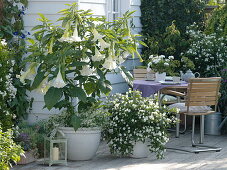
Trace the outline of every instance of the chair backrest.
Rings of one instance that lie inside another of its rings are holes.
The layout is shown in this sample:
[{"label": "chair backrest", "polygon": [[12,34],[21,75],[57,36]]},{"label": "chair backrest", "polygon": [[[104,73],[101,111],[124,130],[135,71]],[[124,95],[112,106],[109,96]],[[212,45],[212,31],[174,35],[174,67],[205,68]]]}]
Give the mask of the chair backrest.
[{"label": "chair backrest", "polygon": [[[135,80],[145,80],[146,79],[147,69],[133,69],[133,75]],[[152,75],[153,73],[155,77],[155,72],[151,71],[150,72]]]},{"label": "chair backrest", "polygon": [[[185,105],[188,106],[206,106],[217,105],[218,99],[219,88],[220,88],[221,77],[213,77],[209,78],[193,78],[189,80],[189,84],[188,88],[186,101]],[[215,109],[216,111],[216,108]]]}]

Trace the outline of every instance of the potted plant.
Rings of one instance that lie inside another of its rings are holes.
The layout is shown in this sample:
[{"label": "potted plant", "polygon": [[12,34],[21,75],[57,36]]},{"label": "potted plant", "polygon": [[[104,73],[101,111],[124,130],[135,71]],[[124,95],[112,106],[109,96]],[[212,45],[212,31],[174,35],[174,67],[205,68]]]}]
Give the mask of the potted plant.
[{"label": "potted plant", "polygon": [[108,143],[110,148],[110,152],[114,154],[119,154],[125,156],[132,155],[132,157],[139,158],[148,156],[148,150],[156,153],[157,158],[162,158],[165,150],[165,144],[168,140],[167,128],[177,121],[176,120],[175,116],[169,113],[176,113],[178,110],[170,110],[165,107],[159,106],[157,102],[150,98],[143,98],[140,91],[133,91],[129,90],[125,95],[121,94],[116,94],[110,97],[105,106],[109,113],[107,124],[105,125],[104,132],[104,136]]},{"label": "potted plant", "polygon": [[19,162],[16,164],[27,164],[36,161],[38,154],[37,143],[39,136],[38,132],[31,126],[24,122],[22,122],[17,126],[19,127],[18,132],[15,138],[16,143],[20,145],[23,149],[25,152],[23,156],[21,156],[21,158]]},{"label": "potted plant", "polygon": [[62,109],[67,109],[67,120],[72,120],[68,126],[73,127],[77,130],[78,124],[78,120],[74,113],[75,101],[78,101],[78,113],[84,113],[81,109],[87,103],[96,102],[97,98],[109,94],[112,88],[110,81],[106,79],[106,74],[110,72],[117,71],[121,73],[128,83],[132,84],[133,77],[121,64],[125,61],[128,55],[136,55],[142,60],[137,50],[138,43],[143,43],[137,39],[138,35],[133,35],[130,30],[128,22],[133,12],[126,12],[123,17],[113,22],[107,22],[105,18],[93,17],[91,11],[77,10],[77,4],[73,3],[69,8],[61,11],[62,17],[57,21],[63,21],[61,26],[52,24],[44,15],[40,14],[40,18],[41,24],[34,27],[32,31],[36,31],[33,35],[35,39],[28,39],[31,45],[28,50],[30,55],[24,60],[28,67],[26,71],[21,71],[20,80],[24,83],[31,82],[30,90],[36,90],[44,94],[45,107],[49,110],[53,108]]},{"label": "potted plant", "polygon": [[[94,157],[95,154],[99,146],[100,141],[101,137],[101,133],[102,125],[104,124],[105,120],[105,111],[101,108],[99,104],[95,104],[97,105],[92,105],[89,109],[83,110],[79,112],[67,113],[69,111],[63,111],[61,114],[52,116],[45,124],[46,128],[50,131],[54,128],[54,125],[58,124],[59,128],[65,135],[68,140],[68,159],[71,160],[88,160]],[[72,114],[72,116],[68,115]]]},{"label": "potted plant", "polygon": [[174,56],[169,56],[167,57],[163,55],[156,56],[152,55],[149,58],[150,60],[147,67],[147,71],[152,70],[157,73],[155,73],[155,80],[156,82],[163,81],[165,80],[166,74],[167,74],[171,75],[174,71],[174,68],[178,65],[178,61],[176,60],[174,60]]}]

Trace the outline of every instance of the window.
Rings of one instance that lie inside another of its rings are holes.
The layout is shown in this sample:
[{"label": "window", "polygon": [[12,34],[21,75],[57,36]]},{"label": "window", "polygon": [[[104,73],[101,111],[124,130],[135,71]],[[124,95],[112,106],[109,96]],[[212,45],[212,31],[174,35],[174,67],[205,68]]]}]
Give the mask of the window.
[{"label": "window", "polygon": [[120,11],[121,7],[121,1],[119,0],[107,0],[107,17],[108,21],[113,21],[117,19],[117,17],[120,17],[121,15]]}]

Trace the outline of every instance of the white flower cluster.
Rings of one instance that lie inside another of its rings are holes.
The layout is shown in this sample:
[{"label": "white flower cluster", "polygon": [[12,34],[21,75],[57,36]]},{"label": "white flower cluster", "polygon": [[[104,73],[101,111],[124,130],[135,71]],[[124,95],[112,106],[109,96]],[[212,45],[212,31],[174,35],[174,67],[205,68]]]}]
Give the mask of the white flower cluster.
[{"label": "white flower cluster", "polygon": [[[63,35],[59,40],[61,42],[69,42],[67,43],[80,42],[86,40],[84,39],[89,39],[89,37],[93,35],[93,40],[95,44],[95,52],[91,59],[92,59],[93,62],[98,62],[103,61],[105,62],[101,65],[106,69],[113,70],[117,68],[117,64],[120,64],[124,62],[126,58],[129,54],[127,51],[123,52],[122,51],[122,55],[116,55],[114,50],[114,46],[110,47],[112,46],[103,39],[105,36],[100,34],[95,28],[90,32],[88,32],[82,40],[78,33],[78,29],[76,24],[76,26],[74,32],[72,36],[68,36],[70,35],[68,30],[67,27]],[[80,71],[82,76],[88,76],[93,75],[91,74],[95,72],[95,69],[90,67],[89,65],[85,65],[87,66],[83,66],[82,70]],[[105,49],[107,49],[109,51],[108,56],[105,55]],[[98,42],[96,45],[96,41]],[[99,46],[99,51],[98,49]]]},{"label": "white flower cluster", "polygon": [[11,74],[12,73],[10,73],[6,75],[5,78],[4,82],[1,81],[3,81],[1,77],[0,80],[0,84],[3,84],[4,83],[7,88],[3,89],[1,89],[0,94],[1,95],[3,99],[8,99],[6,100],[11,101],[15,96],[17,92],[17,90],[13,85]]},{"label": "white flower cluster", "polygon": [[167,57],[163,55],[156,56],[153,55],[149,56],[150,62],[148,63],[147,70],[149,72],[150,72],[152,68],[154,71],[162,73],[163,72],[170,66],[170,63],[173,59],[174,61],[174,56],[169,56]]},{"label": "white flower cluster", "polygon": [[170,111],[165,108],[159,107],[158,103],[152,99],[146,98],[141,97],[141,93],[137,91],[128,91],[125,95],[119,94],[114,95],[107,103],[108,110],[111,115],[107,126],[105,132],[105,138],[109,141],[110,147],[111,152],[124,155],[129,155],[132,151],[132,147],[134,142],[139,141],[144,141],[149,139],[149,144],[152,151],[156,152],[158,158],[162,158],[164,150],[164,146],[168,140],[168,136],[166,132],[166,128],[173,123],[176,119],[172,116],[166,116]]},{"label": "white flower cluster", "polygon": [[17,94],[17,90],[15,87],[14,88],[12,75],[13,71],[13,66],[15,62],[10,60],[9,57],[9,53],[6,45],[7,45],[6,41],[0,39],[0,64],[1,71],[0,74],[0,107],[1,119],[2,123],[6,123],[3,121],[7,121],[8,124],[10,124],[10,120],[16,118],[16,114],[15,116],[10,110],[9,105],[8,107],[9,102],[11,102],[13,98],[15,98],[16,92]]},{"label": "white flower cluster", "polygon": [[205,72],[207,72],[211,71],[211,72],[218,67],[221,67],[227,60],[226,55],[227,57],[227,45],[226,47],[227,41],[227,37],[220,37],[215,33],[208,35],[198,30],[197,31],[193,24],[187,32],[191,38],[192,40],[190,47],[186,52],[185,55],[190,57],[194,59],[193,60],[198,70]]}]

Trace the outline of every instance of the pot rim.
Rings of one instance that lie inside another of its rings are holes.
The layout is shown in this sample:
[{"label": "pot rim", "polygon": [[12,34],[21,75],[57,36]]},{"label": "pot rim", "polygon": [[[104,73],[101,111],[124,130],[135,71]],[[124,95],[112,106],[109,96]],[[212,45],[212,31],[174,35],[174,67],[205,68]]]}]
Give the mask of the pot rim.
[{"label": "pot rim", "polygon": [[59,130],[61,130],[67,133],[77,133],[81,134],[86,133],[86,134],[93,133],[101,133],[101,128],[99,127],[94,127],[90,128],[92,127],[88,128],[79,128],[75,131],[73,127],[59,127]]}]

